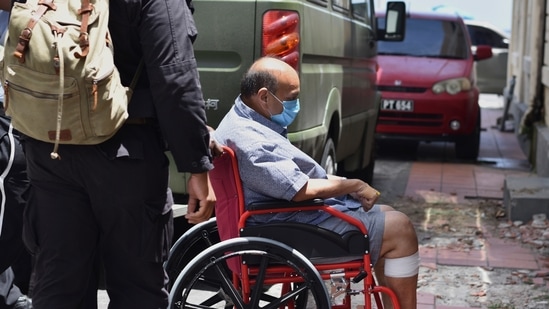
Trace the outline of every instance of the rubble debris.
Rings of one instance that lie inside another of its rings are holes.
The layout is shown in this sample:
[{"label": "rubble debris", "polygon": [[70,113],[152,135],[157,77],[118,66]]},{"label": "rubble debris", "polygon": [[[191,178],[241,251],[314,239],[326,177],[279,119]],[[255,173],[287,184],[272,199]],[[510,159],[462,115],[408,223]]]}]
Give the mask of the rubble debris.
[{"label": "rubble debris", "polygon": [[532,216],[532,220],[525,223],[521,221],[508,222],[500,222],[497,227],[500,238],[511,239],[517,240],[524,244],[528,244],[541,255],[549,255],[549,222],[545,214],[536,214]]}]

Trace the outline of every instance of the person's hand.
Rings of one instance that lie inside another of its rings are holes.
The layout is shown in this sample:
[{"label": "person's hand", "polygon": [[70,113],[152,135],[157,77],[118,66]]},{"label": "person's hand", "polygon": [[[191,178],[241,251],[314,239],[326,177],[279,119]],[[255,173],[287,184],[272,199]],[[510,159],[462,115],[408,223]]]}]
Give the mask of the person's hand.
[{"label": "person's hand", "polygon": [[221,145],[215,139],[211,138],[210,137],[210,142],[209,147],[213,157],[217,157],[221,155],[223,153],[223,149]]},{"label": "person's hand", "polygon": [[368,183],[364,183],[364,184],[357,192],[351,193],[351,196],[359,201],[363,207],[365,211],[367,211],[371,209],[379,198],[380,196],[380,192],[375,189],[367,184]]},{"label": "person's hand", "polygon": [[210,133],[210,140],[209,147],[213,157],[215,157],[220,156],[223,152],[222,146],[214,139],[212,135],[214,131],[214,130],[212,127],[208,126],[207,127]]},{"label": "person's hand", "polygon": [[187,187],[189,196],[187,213],[185,216],[189,223],[196,224],[210,219],[214,210],[216,200],[214,192],[209,179],[208,172],[193,174],[189,178]]}]

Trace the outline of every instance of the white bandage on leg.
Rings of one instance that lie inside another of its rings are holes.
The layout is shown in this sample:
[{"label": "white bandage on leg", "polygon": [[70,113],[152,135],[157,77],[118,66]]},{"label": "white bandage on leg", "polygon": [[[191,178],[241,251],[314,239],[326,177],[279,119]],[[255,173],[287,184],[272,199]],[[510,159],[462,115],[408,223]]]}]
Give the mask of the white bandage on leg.
[{"label": "white bandage on leg", "polygon": [[414,254],[406,257],[390,259],[386,257],[384,268],[385,276],[389,277],[398,278],[403,278],[410,277],[414,276],[418,274],[420,261],[419,252],[417,252]]}]

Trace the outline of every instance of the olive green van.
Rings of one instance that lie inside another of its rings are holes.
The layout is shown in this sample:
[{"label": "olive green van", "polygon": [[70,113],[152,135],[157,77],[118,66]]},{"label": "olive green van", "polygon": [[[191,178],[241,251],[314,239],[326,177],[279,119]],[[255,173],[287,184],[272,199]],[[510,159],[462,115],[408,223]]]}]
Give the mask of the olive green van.
[{"label": "olive green van", "polygon": [[[380,102],[380,94],[376,89],[376,68],[377,40],[402,40],[405,10],[403,2],[391,2],[387,3],[388,23],[395,25],[386,32],[376,33],[374,0],[192,0],[195,8],[194,16],[199,34],[194,45],[207,112],[208,124],[215,128],[231,107],[239,93],[240,79],[253,62],[261,56],[269,55],[279,57],[294,67],[300,75],[301,87],[300,98],[301,110],[297,118],[288,129],[288,137],[293,143],[320,163],[329,173],[355,177],[370,182],[373,176],[374,160],[373,151],[374,135]],[[176,173],[173,163],[170,186],[175,193],[182,193],[186,182],[185,175]]]}]

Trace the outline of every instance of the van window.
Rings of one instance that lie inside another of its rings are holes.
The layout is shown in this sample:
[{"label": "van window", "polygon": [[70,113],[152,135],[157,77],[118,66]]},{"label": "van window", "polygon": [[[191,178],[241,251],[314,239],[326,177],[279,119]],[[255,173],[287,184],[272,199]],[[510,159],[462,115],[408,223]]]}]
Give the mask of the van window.
[{"label": "van window", "polygon": [[334,0],[332,1],[334,8],[334,9],[338,10],[338,11],[342,9],[345,11],[349,11],[350,7],[350,0]]},{"label": "van window", "polygon": [[326,7],[326,4],[327,0],[308,0],[308,2],[315,3],[320,5],[324,7]]},{"label": "van window", "polygon": [[352,9],[353,17],[359,20],[363,21],[368,24],[370,23],[371,10],[371,6],[369,4],[369,0],[352,0]]},{"label": "van window", "polygon": [[[454,59],[467,59],[469,52],[468,47],[462,43],[465,39],[466,34],[460,26],[455,21],[445,20],[433,20],[408,18],[406,26],[406,34],[403,42],[398,42],[380,41],[378,47],[378,53],[388,55],[407,55],[421,57],[428,57]],[[378,26],[383,29],[385,28],[385,18],[378,18]]]}]

